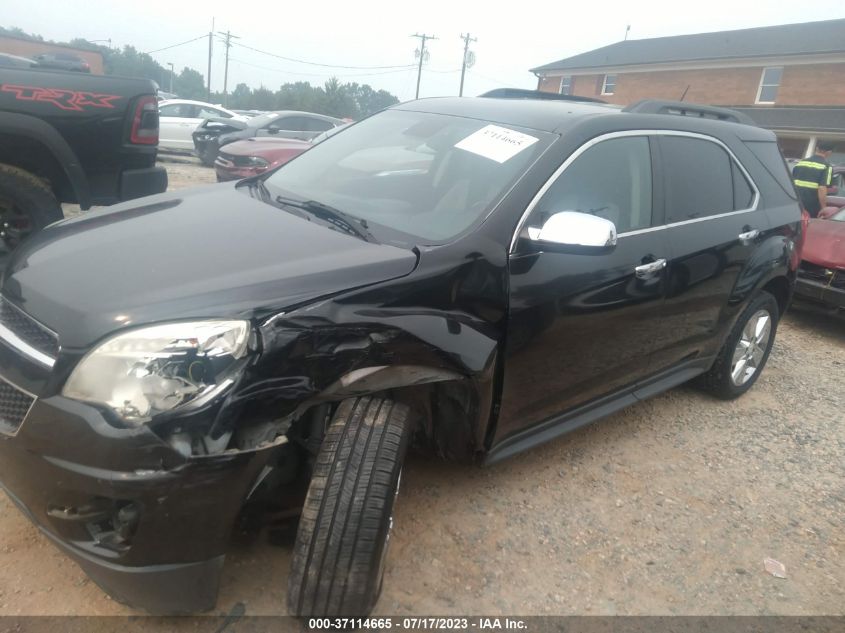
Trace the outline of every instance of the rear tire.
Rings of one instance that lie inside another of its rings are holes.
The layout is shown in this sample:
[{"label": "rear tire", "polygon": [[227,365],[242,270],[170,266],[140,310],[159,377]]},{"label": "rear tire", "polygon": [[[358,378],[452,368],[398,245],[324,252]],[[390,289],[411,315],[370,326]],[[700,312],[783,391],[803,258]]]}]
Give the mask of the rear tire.
[{"label": "rear tire", "polygon": [[0,229],[3,241],[9,251],[15,249],[26,237],[39,231],[49,224],[63,218],[63,210],[49,186],[35,175],[25,170],[10,165],[0,164]]},{"label": "rear tire", "polygon": [[338,406],[319,451],[299,525],[288,583],[288,608],[295,616],[365,616],[373,609],[380,594],[393,511],[402,466],[411,433],[408,407],[391,400],[370,396],[345,400]]},{"label": "rear tire", "polygon": [[727,400],[737,398],[750,389],[760,376],[770,354],[775,338],[779,317],[779,306],[774,296],[762,290],[749,304],[742,313],[720,351],[711,369],[699,378],[699,385],[705,390],[719,398]]}]

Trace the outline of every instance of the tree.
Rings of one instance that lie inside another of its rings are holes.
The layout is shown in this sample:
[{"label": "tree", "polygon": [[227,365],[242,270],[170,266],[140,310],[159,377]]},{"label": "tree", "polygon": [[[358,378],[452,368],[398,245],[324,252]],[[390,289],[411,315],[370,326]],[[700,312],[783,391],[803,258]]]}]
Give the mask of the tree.
[{"label": "tree", "polygon": [[250,109],[250,106],[252,98],[252,91],[246,83],[239,83],[232,92],[229,99],[229,106],[235,109]]},{"label": "tree", "polygon": [[252,92],[251,109],[264,110],[273,110],[274,108],[276,99],[274,93],[263,85]]},{"label": "tree", "polygon": [[336,77],[332,77],[324,83],[324,91],[326,96],[325,109],[322,113],[337,117],[343,117],[358,118],[359,114],[356,102],[350,93],[349,84],[341,84]]},{"label": "tree", "polygon": [[15,37],[28,40],[44,42],[44,40],[42,36],[35,34],[31,34],[27,33],[18,27],[9,27],[11,28],[0,27],[0,35]]},{"label": "tree", "polygon": [[203,75],[192,68],[184,67],[176,78],[174,84],[174,91],[182,98],[186,99],[205,100],[207,97],[207,91]]}]

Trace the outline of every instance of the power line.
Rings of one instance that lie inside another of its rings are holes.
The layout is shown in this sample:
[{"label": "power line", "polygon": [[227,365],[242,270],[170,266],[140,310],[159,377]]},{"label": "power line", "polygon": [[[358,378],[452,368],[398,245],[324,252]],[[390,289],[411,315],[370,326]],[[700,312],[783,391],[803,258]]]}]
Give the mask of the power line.
[{"label": "power line", "polygon": [[414,65],[398,65],[376,66],[363,66],[341,65],[328,64],[309,61],[280,55],[259,49],[240,43],[233,43],[234,46],[238,46],[244,48],[266,55],[287,61],[321,67],[360,70],[398,69],[403,68],[410,68]]},{"label": "power line", "polygon": [[161,48],[150,51],[143,53],[149,55],[158,52],[166,50],[187,44],[202,39],[206,38],[208,36],[205,34],[198,37],[182,42]]},{"label": "power line", "polygon": [[512,84],[505,83],[497,79],[492,78],[481,74],[476,71],[472,70],[467,70],[472,74],[479,77],[498,84],[504,86],[509,86]]},{"label": "power line", "polygon": [[[248,66],[263,70],[285,74],[300,76],[315,77],[327,77],[334,76],[334,73],[324,72],[321,73],[317,72],[312,73],[291,71],[285,69],[275,68],[259,65],[239,59],[231,58],[231,61]],[[343,73],[339,74],[337,78],[376,76],[407,72],[413,71],[413,66],[392,70],[369,73],[355,73],[351,74]],[[458,72],[456,71],[433,71],[436,72]]]},{"label": "power line", "polygon": [[419,62],[416,87],[416,98],[419,98],[420,83],[421,79],[422,67],[425,56],[425,49],[426,41],[439,39],[432,35],[422,34],[417,34],[410,36],[421,39],[421,44],[419,52]]}]

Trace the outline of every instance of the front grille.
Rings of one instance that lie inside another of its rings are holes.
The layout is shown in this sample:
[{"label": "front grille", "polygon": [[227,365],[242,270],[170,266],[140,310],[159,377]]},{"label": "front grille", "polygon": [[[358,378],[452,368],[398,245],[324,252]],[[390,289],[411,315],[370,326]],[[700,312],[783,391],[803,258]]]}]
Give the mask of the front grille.
[{"label": "front grille", "polygon": [[10,384],[0,379],[0,433],[7,434],[15,434],[22,423],[34,401],[33,397]]},{"label": "front grille", "polygon": [[830,279],[827,268],[805,261],[800,264],[798,272],[799,277],[809,280],[827,284]]},{"label": "front grille", "polygon": [[0,324],[8,329],[25,343],[42,353],[54,358],[58,355],[58,340],[57,336],[4,298],[0,298]]}]

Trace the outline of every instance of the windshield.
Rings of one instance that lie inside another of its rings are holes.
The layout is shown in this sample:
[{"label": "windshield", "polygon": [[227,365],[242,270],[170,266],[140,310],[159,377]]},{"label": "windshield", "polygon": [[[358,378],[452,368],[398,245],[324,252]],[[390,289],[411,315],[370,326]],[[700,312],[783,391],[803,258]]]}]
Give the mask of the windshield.
[{"label": "windshield", "polygon": [[445,115],[397,110],[388,110],[369,118],[322,142],[273,173],[265,182],[268,187],[305,200],[313,200],[365,221],[377,238],[379,225],[430,243],[446,241],[466,230],[487,213],[552,140],[552,134],[491,124],[486,121]]}]

